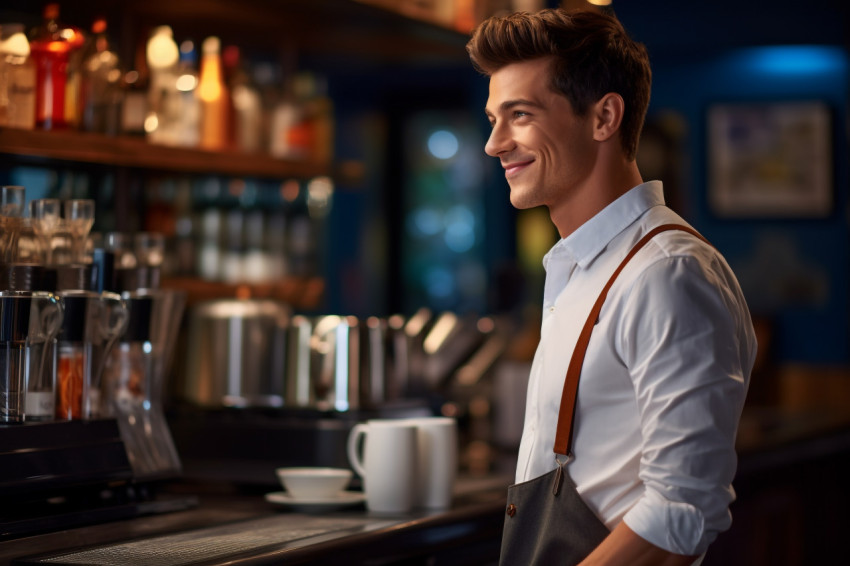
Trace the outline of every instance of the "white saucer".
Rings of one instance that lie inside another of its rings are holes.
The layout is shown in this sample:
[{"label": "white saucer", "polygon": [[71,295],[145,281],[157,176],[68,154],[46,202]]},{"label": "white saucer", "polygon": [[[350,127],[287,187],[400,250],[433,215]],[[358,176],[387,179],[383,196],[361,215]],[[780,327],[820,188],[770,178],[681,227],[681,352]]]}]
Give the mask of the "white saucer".
[{"label": "white saucer", "polygon": [[365,495],[363,492],[349,491],[342,491],[329,498],[306,499],[302,498],[294,498],[288,492],[281,491],[264,494],[266,501],[276,504],[297,509],[315,511],[327,511],[351,506],[359,504],[365,501]]}]

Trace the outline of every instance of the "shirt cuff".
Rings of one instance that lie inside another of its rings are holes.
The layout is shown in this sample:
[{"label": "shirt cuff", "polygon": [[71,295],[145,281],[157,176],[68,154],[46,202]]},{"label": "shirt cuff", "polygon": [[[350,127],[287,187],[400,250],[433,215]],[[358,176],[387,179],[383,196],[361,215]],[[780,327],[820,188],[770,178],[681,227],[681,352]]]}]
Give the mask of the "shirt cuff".
[{"label": "shirt cuff", "polygon": [[704,553],[711,541],[706,537],[705,520],[702,512],[696,507],[690,504],[668,500],[658,493],[648,489],[638,503],[627,512],[623,519],[631,530],[649,542],[672,553],[683,555],[696,555]]}]

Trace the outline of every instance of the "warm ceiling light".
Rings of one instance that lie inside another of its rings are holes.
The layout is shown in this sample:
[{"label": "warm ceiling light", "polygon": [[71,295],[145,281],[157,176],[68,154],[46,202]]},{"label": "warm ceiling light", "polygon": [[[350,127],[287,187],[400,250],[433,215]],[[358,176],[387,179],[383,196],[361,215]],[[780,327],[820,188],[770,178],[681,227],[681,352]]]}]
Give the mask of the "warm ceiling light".
[{"label": "warm ceiling light", "polygon": [[599,6],[607,6],[612,4],[612,0],[586,0],[589,2],[588,3]]}]

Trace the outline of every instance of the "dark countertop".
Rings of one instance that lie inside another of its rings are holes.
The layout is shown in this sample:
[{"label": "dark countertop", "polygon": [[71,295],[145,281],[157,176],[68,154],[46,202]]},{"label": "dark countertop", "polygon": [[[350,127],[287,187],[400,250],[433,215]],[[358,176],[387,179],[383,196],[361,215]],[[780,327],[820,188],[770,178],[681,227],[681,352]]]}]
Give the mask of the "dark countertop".
[{"label": "dark countertop", "polygon": [[[359,564],[382,565],[405,564],[495,564],[498,558],[506,490],[512,478],[502,476],[464,477],[458,481],[453,505],[449,510],[388,517],[368,513],[362,505],[320,514],[294,510],[266,502],[263,494],[274,489],[248,490],[224,483],[172,482],[157,490],[154,500],[141,511],[145,515],[105,520],[83,526],[45,525],[42,534],[0,538],[0,565],[50,564],[191,565],[195,566],[275,564]],[[795,497],[801,486],[824,486],[835,494],[836,486],[826,481],[831,471],[844,477],[846,454],[850,453],[850,415],[846,411],[785,409],[774,407],[748,407],[744,413],[738,438],[739,472],[735,484],[740,496],[735,509],[736,520],[731,531],[713,546],[714,564],[734,564],[741,542],[752,539],[751,526],[762,524],[765,502],[776,506],[774,491],[798,501],[831,501],[822,497]],[[800,548],[824,548],[820,538],[817,545],[797,536]],[[825,515],[820,506],[807,515],[815,518]],[[785,514],[769,511],[773,520]],[[760,519],[747,521],[746,517],[753,514]],[[800,474],[815,474],[800,481]]]},{"label": "dark countertop", "polygon": [[180,484],[169,486],[159,498],[164,502],[196,499],[197,505],[187,509],[67,529],[0,542],[0,564],[113,564],[122,566],[164,564],[184,565],[338,564],[493,564],[497,561],[508,478],[468,478],[458,480],[452,507],[446,511],[417,513],[401,516],[381,516],[370,513],[362,506],[326,513],[295,511],[267,502],[261,493],[248,494],[225,488]]}]

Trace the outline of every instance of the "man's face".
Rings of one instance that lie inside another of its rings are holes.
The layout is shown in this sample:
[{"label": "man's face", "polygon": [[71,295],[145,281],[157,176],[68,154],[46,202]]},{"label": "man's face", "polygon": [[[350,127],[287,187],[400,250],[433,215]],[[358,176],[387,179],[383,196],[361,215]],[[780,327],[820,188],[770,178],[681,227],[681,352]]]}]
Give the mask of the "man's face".
[{"label": "man's face", "polygon": [[577,116],[566,97],[550,89],[549,82],[551,58],[546,57],[508,65],[490,76],[489,95],[485,111],[493,129],[485,148],[487,155],[500,158],[510,189],[510,201],[516,207],[522,209],[543,205],[548,206],[550,211],[567,202],[589,175],[595,161],[595,149],[591,119]]}]

